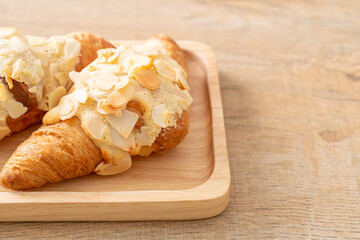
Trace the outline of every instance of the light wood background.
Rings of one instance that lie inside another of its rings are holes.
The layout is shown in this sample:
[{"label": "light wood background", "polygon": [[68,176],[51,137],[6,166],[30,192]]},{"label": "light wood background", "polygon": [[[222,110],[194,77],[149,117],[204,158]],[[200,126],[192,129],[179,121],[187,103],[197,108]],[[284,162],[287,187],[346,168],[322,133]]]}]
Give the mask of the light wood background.
[{"label": "light wood background", "polygon": [[215,218],[195,221],[157,222],[124,222],[4,223],[0,224],[0,238],[32,238],[73,239],[84,237],[91,239],[199,239],[310,238],[314,239],[343,238],[360,238],[360,176],[360,1],[354,1],[184,1],[111,1],[107,0],[89,1],[19,1],[2,0],[0,4],[0,23],[17,27],[25,33],[37,35],[63,34],[71,31],[86,30],[103,35],[110,39],[144,39],[156,33],[163,32],[177,39],[197,40],[208,44],[214,49],[217,58],[223,99],[229,156],[232,176],[231,197],[229,205],[223,214]]}]

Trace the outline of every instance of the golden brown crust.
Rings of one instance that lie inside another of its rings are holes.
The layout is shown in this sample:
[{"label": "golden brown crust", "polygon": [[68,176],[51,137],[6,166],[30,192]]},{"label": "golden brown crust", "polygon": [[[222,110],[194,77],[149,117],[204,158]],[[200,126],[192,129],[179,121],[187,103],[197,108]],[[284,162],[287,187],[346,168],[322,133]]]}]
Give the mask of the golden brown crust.
[{"label": "golden brown crust", "polygon": [[0,175],[0,182],[6,188],[17,190],[25,190],[41,186],[48,182],[56,182],[89,174],[94,171],[95,167],[102,161],[100,150],[90,138],[86,134],[82,128],[78,119],[74,118],[56,124],[44,126],[35,132],[23,143],[19,146],[5,165]]},{"label": "golden brown crust", "polygon": [[[82,128],[79,120],[74,118],[69,120],[64,121],[51,125],[44,126],[32,134],[28,140],[21,144],[5,165],[0,175],[0,181],[3,186],[14,190],[25,190],[41,186],[47,182],[55,182],[88,174],[94,171],[97,165],[103,160],[110,162],[114,161],[113,156],[108,148],[100,150],[86,134]],[[165,152],[173,148],[182,141],[188,131],[189,122],[188,111],[183,111],[182,115],[177,118],[176,126],[163,129],[158,136],[152,146],[146,146],[141,148],[138,154],[142,156],[147,156],[154,152]],[[161,35],[159,44],[164,44],[169,51],[175,51],[169,53],[177,58],[176,60],[186,65],[185,55],[179,47],[168,37]],[[136,113],[142,117],[144,110],[139,102],[128,102],[127,109]],[[144,123],[137,122],[137,129]]]},{"label": "golden brown crust", "polygon": [[[11,118],[10,116],[6,118],[7,125],[10,129],[12,134],[21,131],[29,126],[40,122],[45,113],[37,108],[37,102],[36,98],[34,94],[29,92],[27,88],[26,84],[13,80],[12,79],[13,85],[12,89],[8,88],[18,102],[21,102],[24,106],[28,108],[27,112],[21,116],[15,119]],[[7,81],[3,81],[6,85],[7,85]]]},{"label": "golden brown crust", "polygon": [[188,111],[184,110],[181,116],[177,118],[177,121],[175,126],[173,126],[162,129],[158,136],[155,140],[151,147],[155,153],[163,153],[168,151],[172,149],[180,143],[188,133],[189,122]]},{"label": "golden brown crust", "polygon": [[[163,129],[155,140],[152,146],[143,146],[140,150],[139,155],[144,156],[149,156],[152,152],[161,153],[166,152],[172,149],[179,144],[188,133],[189,122],[188,111],[184,110],[181,116],[177,116],[177,121],[175,126],[170,127]],[[174,59],[187,71],[187,57],[185,52],[168,36],[163,34],[159,34],[150,39],[149,41],[154,41],[159,44],[168,52],[170,56]]]},{"label": "golden brown crust", "polygon": [[[8,89],[13,95],[16,100],[16,101],[20,102],[26,107],[30,109],[31,109],[37,106],[37,102],[35,94],[29,92],[28,89],[27,85],[24,83],[16,81],[17,80],[12,80],[12,83],[13,85],[11,89],[9,87]],[[7,86],[7,81],[3,81]]]},{"label": "golden brown crust", "polygon": [[80,60],[79,64],[76,67],[76,71],[80,71],[94,60],[97,58],[97,52],[99,49],[108,48],[115,48],[115,46],[106,40],[102,37],[88,33],[84,32],[79,32],[75,33],[72,33],[68,35],[69,37],[73,38],[81,43]]},{"label": "golden brown crust", "polygon": [[[9,117],[6,119],[8,127],[10,128],[12,134],[23,130],[30,126],[40,122],[45,113],[37,108],[37,103],[36,98],[34,94],[29,92],[27,86],[23,83],[18,82],[15,80],[13,80],[13,88],[9,89],[9,90],[13,95],[16,100],[24,104],[29,110],[23,115],[15,119]],[[80,71],[90,63],[97,57],[97,50],[105,48],[115,47],[111,43],[107,41],[102,37],[88,33],[74,33],[67,35],[81,43],[80,59],[79,63],[76,67],[76,71]]]},{"label": "golden brown crust", "polygon": [[44,111],[40,110],[36,107],[19,117],[15,119],[14,119],[9,116],[6,120],[7,125],[10,129],[11,130],[11,134],[22,131],[28,127],[38,123],[42,121],[41,120],[45,113]]},{"label": "golden brown crust", "polygon": [[149,41],[158,44],[168,52],[170,56],[180,64],[184,69],[187,73],[187,57],[185,52],[178,45],[175,41],[168,36],[164,34],[158,34],[150,39]]}]

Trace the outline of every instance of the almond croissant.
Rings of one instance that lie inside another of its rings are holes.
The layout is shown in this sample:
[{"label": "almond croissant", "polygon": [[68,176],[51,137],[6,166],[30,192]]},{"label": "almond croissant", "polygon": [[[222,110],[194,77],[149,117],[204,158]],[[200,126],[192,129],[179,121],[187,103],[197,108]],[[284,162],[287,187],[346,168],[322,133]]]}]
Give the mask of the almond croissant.
[{"label": "almond croissant", "polygon": [[[97,50],[104,48],[114,47],[113,45],[101,37],[87,33],[74,33],[63,36],[52,37],[48,39],[44,38],[29,36],[24,36],[17,32],[16,28],[0,28],[0,39],[4,42],[0,51],[3,55],[0,59],[0,73],[2,69],[0,76],[0,140],[7,135],[21,131],[30,126],[40,122],[44,114],[58,103],[61,97],[72,84],[70,80],[67,76],[69,70],[76,69],[76,71],[80,71],[97,57]],[[8,62],[16,62],[11,65]]]},{"label": "almond croissant", "polygon": [[121,45],[114,49],[101,50],[97,59],[79,73],[72,72],[70,76],[75,84],[69,94],[62,98],[59,105],[47,113],[43,119],[45,125],[31,135],[28,140],[21,144],[7,162],[0,174],[0,181],[3,187],[15,190],[25,190],[41,186],[48,182],[56,182],[89,174],[94,171],[100,175],[116,174],[127,170],[131,165],[131,157],[136,155],[147,156],[154,152],[161,153],[170,150],[183,140],[188,131],[189,124],[188,109],[192,102],[187,81],[186,55],[174,41],[165,35],[158,35],[142,45],[129,47]]}]

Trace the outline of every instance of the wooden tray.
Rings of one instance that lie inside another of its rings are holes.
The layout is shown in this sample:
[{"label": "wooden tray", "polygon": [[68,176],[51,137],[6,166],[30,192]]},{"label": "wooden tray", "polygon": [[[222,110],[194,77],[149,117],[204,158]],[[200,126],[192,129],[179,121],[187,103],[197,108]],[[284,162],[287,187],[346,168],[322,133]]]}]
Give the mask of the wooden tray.
[{"label": "wooden tray", "polygon": [[[190,112],[190,125],[189,134],[179,146],[168,153],[164,154],[153,155],[148,158],[135,158],[131,169],[125,173],[114,176],[99,176],[95,174],[44,186],[36,190],[25,192],[18,192],[10,191],[0,187],[0,221],[115,221],[195,219],[211,217],[220,214],[228,204],[230,179],[223,115],[218,76],[214,54],[208,46],[197,42],[189,41],[179,41],[180,46],[188,51],[189,79],[194,102]],[[35,130],[40,126],[35,126],[23,132],[4,139],[0,144],[0,169],[19,144]]]}]

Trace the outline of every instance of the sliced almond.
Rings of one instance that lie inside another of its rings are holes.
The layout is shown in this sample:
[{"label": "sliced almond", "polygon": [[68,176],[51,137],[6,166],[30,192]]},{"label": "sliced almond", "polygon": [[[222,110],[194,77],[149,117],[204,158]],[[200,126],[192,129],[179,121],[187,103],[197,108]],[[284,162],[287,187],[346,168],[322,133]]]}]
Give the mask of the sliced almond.
[{"label": "sliced almond", "polygon": [[115,128],[122,137],[127,138],[128,138],[134,127],[139,117],[138,115],[125,109],[122,112],[122,116],[119,117],[114,115],[106,115],[106,119],[110,124],[113,128]]},{"label": "sliced almond", "polygon": [[[152,59],[146,56],[141,55],[137,55],[135,52],[130,49],[128,51],[124,52],[124,54],[122,64],[127,71],[131,71],[135,68],[146,67],[150,68],[151,67]],[[128,55],[130,56],[125,56]]]},{"label": "sliced almond", "polygon": [[56,88],[52,94],[49,99],[49,105],[50,109],[55,107],[56,106],[57,106],[60,101],[61,98],[67,94],[66,89],[62,86],[58,86],[60,87]]},{"label": "sliced almond", "polygon": [[160,104],[153,108],[152,115],[152,116],[154,123],[163,128],[166,128],[166,124],[165,122],[163,112],[164,114],[164,104]]},{"label": "sliced almond", "polygon": [[135,88],[131,85],[129,83],[126,87],[119,89],[117,89],[110,94],[104,102],[103,105],[108,106],[110,106],[114,108],[121,108],[125,107],[127,103],[131,100],[132,97],[135,92]]},{"label": "sliced almond", "polygon": [[118,55],[118,54],[114,49],[108,48],[99,51],[99,62],[103,63],[108,62],[106,63],[111,63],[117,59]]},{"label": "sliced almond", "polygon": [[151,131],[151,127],[147,126],[142,126],[141,128],[141,132],[136,134],[136,138],[142,147],[143,146],[149,146],[153,143],[152,142],[149,136],[149,132]]},{"label": "sliced almond", "polygon": [[98,111],[99,113],[104,115],[109,114],[113,114],[117,116],[121,116],[121,109],[114,108],[110,106],[104,105],[103,106],[103,102],[106,100],[99,100],[96,106],[97,113]]},{"label": "sliced almond", "polygon": [[120,135],[117,130],[110,126],[110,130],[112,142],[114,145],[120,148],[125,151],[129,152],[134,150],[135,146],[135,139],[133,134],[131,134],[127,137],[129,138],[125,138]]},{"label": "sliced almond", "polygon": [[142,86],[150,90],[154,90],[160,86],[160,80],[155,72],[153,68],[151,68],[142,66],[134,69],[133,70],[131,74],[139,81]]},{"label": "sliced almond", "polygon": [[60,104],[60,119],[63,120],[69,119],[73,117],[77,112],[79,107],[79,103],[68,95],[68,96],[63,98],[61,103]]},{"label": "sliced almond", "polygon": [[0,101],[2,101],[3,102],[11,99],[11,95],[6,86],[4,85],[6,84],[0,83]]},{"label": "sliced almond", "polygon": [[56,106],[46,113],[43,118],[42,121],[45,125],[48,125],[56,123],[60,121],[60,107],[58,106]]},{"label": "sliced almond", "polygon": [[113,87],[118,81],[118,77],[111,73],[109,73],[105,74],[101,72],[96,75],[96,80],[95,84],[96,88],[97,88],[101,91],[107,91],[113,88]]},{"label": "sliced almond", "polygon": [[14,88],[13,87],[13,83],[12,80],[10,76],[12,75],[12,67],[8,66],[6,66],[3,71],[5,75],[5,79],[10,89]]},{"label": "sliced almond", "polygon": [[97,140],[103,139],[102,138],[104,134],[104,125],[102,119],[102,117],[96,114],[91,114],[86,117],[85,126],[88,131],[93,138]]},{"label": "sliced almond", "polygon": [[186,78],[183,70],[179,69],[180,68],[175,68],[176,78],[176,80],[180,85],[181,86],[185,89],[189,91],[190,89],[190,88],[186,80]]},{"label": "sliced almond", "polygon": [[116,108],[109,105],[104,105],[105,100],[100,100],[97,105],[97,111],[101,114],[113,114],[119,117],[122,115],[122,108]]},{"label": "sliced almond", "polygon": [[118,59],[119,55],[119,51],[113,50],[113,54],[107,58],[107,62],[109,63],[113,63]]},{"label": "sliced almond", "polygon": [[163,60],[157,59],[158,60],[154,60],[154,65],[156,70],[159,75],[167,80],[171,81],[175,80],[175,72],[171,65],[167,63],[167,62]]},{"label": "sliced almond", "polygon": [[186,103],[189,107],[192,104],[193,100],[193,99],[187,90],[181,90],[178,86],[171,83],[171,84],[166,85],[166,87],[165,87],[169,94],[175,95],[181,97]]},{"label": "sliced almond", "polygon": [[129,153],[124,151],[121,151],[121,153],[117,155],[117,157],[115,161],[107,163],[105,163],[105,161],[102,162],[96,167],[95,172],[99,175],[112,175],[117,174],[123,172],[127,170],[131,167],[131,157]]},{"label": "sliced almond", "polygon": [[35,86],[34,86],[30,88],[29,91],[29,92],[34,93],[36,92],[38,88]]},{"label": "sliced almond", "polygon": [[115,86],[116,89],[121,89],[125,87],[130,83],[130,79],[128,75],[123,75],[119,77],[119,80]]},{"label": "sliced almond", "polygon": [[111,91],[106,91],[106,92],[98,90],[99,89],[91,89],[88,94],[89,96],[90,97],[97,101],[103,100],[107,98],[111,93]]},{"label": "sliced almond", "polygon": [[75,40],[71,39],[68,39],[70,40],[66,42],[64,49],[65,55],[66,55],[68,59],[72,59],[78,57],[81,49],[81,46],[79,42]]},{"label": "sliced almond", "polygon": [[63,72],[57,72],[53,74],[55,75],[54,76],[57,81],[58,81],[59,85],[64,86],[66,86],[69,81],[69,79],[65,73]]},{"label": "sliced almond", "polygon": [[81,89],[79,89],[75,90],[75,91],[71,93],[72,97],[79,102],[84,104],[87,100],[88,98],[88,94],[85,90]]},{"label": "sliced almond", "polygon": [[73,71],[69,73],[69,76],[71,80],[75,83],[81,82],[82,80],[82,73],[76,72],[77,71]]},{"label": "sliced almond", "polygon": [[4,138],[5,137],[10,134],[11,130],[10,131],[9,127],[5,126],[7,127],[0,126],[0,140]]},{"label": "sliced almond", "polygon": [[26,65],[24,60],[22,59],[18,59],[13,65],[13,69],[11,77],[13,79],[19,79],[21,74],[22,69],[26,66],[24,65]]},{"label": "sliced almond", "polygon": [[55,77],[55,73],[59,72],[59,68],[57,63],[51,63],[49,67],[49,73],[51,77]]},{"label": "sliced almond", "polygon": [[11,118],[15,119],[19,117],[25,113],[27,112],[27,107],[24,107],[21,103],[14,100],[8,100],[4,102],[3,101],[3,106],[6,110]]},{"label": "sliced almond", "polygon": [[95,66],[91,64],[92,65],[88,65],[88,67],[86,69],[91,72],[99,70],[95,67]]}]

